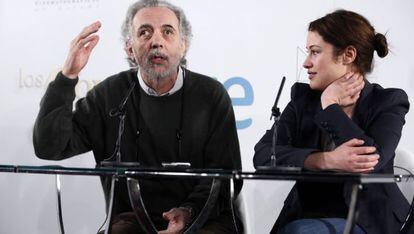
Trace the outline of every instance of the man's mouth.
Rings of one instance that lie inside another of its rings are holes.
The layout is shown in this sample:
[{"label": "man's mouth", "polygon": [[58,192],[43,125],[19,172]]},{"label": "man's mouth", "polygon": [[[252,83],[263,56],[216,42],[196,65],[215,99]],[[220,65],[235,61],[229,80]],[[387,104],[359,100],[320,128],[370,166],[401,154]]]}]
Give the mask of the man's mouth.
[{"label": "man's mouth", "polygon": [[168,60],[168,57],[166,55],[159,53],[153,53],[155,54],[150,54],[148,57],[149,61],[154,64],[161,64]]}]

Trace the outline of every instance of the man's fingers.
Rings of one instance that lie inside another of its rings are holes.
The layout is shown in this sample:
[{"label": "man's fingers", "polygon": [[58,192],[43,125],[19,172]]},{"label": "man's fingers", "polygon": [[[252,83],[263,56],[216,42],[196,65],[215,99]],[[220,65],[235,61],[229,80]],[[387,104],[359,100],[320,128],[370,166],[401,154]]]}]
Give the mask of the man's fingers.
[{"label": "man's fingers", "polygon": [[160,231],[157,233],[162,234],[181,233],[185,226],[183,219],[180,219],[180,213],[177,208],[173,208],[167,212],[164,212],[162,215],[164,219],[169,221],[167,229]]},{"label": "man's fingers", "polygon": [[93,50],[93,48],[97,45],[99,40],[99,36],[95,35],[94,35],[92,39],[91,39],[84,45],[86,50],[89,52]]},{"label": "man's fingers", "polygon": [[75,47],[76,49],[80,49],[87,46],[90,43],[94,41],[95,41],[96,44],[98,39],[99,41],[99,36],[97,35],[93,35],[78,41],[77,45]]},{"label": "man's fingers", "polygon": [[178,216],[178,214],[176,210],[176,208],[173,208],[167,212],[164,212],[162,215],[164,219],[172,221],[173,220]]},{"label": "man's fingers", "polygon": [[173,212],[171,210],[167,212],[165,212],[162,214],[163,218],[167,220],[171,220],[174,216]]},{"label": "man's fingers", "polygon": [[80,41],[86,38],[90,35],[97,32],[101,26],[101,23],[98,21],[84,28],[78,36],[74,39],[73,43],[76,44]]},{"label": "man's fingers", "polygon": [[88,26],[84,28],[80,34],[79,35],[79,39],[82,39],[87,37],[91,34],[96,32],[100,29],[101,25],[102,24],[98,21],[95,22]]}]

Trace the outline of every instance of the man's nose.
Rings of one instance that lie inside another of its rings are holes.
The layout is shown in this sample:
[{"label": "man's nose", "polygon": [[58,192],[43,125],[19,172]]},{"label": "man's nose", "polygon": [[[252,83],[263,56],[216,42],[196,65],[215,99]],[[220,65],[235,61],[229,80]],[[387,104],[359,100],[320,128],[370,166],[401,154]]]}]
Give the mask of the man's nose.
[{"label": "man's nose", "polygon": [[152,40],[151,43],[151,48],[155,49],[156,48],[162,48],[164,44],[164,40],[163,36],[161,32],[156,31],[155,33],[154,31],[153,37],[150,39]]}]

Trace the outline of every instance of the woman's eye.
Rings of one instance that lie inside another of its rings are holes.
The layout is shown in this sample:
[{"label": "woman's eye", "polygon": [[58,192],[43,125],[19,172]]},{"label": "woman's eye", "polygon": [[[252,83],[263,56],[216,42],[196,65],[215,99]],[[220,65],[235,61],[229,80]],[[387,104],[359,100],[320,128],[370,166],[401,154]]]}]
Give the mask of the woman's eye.
[{"label": "woman's eye", "polygon": [[316,55],[320,53],[319,51],[311,51],[311,53],[310,51],[311,55]]}]

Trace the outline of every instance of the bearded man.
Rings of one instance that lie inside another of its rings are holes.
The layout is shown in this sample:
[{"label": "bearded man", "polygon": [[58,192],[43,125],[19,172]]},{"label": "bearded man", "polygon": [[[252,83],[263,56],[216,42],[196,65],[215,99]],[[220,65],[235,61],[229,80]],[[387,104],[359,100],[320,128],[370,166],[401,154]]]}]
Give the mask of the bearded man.
[{"label": "bearded man", "polygon": [[[191,41],[191,27],[182,10],[166,1],[142,0],[130,5],[122,29],[125,48],[131,69],[109,77],[89,91],[86,96],[77,101],[75,111],[72,107],[75,97],[75,86],[80,72],[86,65],[93,49],[99,41],[98,32],[102,24],[98,21],[88,26],[72,41],[69,53],[62,70],[50,84],[42,100],[33,135],[34,146],[36,154],[39,158],[51,160],[61,160],[92,150],[97,164],[108,159],[114,151],[118,135],[119,119],[111,116],[110,112],[121,104],[130,88],[131,92],[125,106],[124,130],[120,147],[123,162],[139,162],[140,166],[159,167],[166,162],[189,162],[193,168],[241,169],[239,146],[234,114],[229,96],[223,86],[215,80],[187,69],[185,56]],[[160,233],[181,233],[199,213],[207,199],[211,185],[211,180],[170,178],[139,180],[143,199],[150,217]],[[116,187],[111,233],[139,233],[143,232],[132,211],[125,181],[121,180]],[[233,233],[235,229],[233,225],[227,184],[223,183],[221,188],[219,199],[200,233]],[[110,179],[102,178],[104,190],[107,196],[110,186]],[[236,184],[236,194],[241,190],[241,184]]]}]

